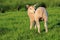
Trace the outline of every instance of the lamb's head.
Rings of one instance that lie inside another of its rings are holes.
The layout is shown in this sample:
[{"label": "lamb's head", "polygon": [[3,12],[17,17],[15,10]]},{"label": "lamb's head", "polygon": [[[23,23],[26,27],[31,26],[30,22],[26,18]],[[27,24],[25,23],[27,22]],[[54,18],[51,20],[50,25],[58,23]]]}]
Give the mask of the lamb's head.
[{"label": "lamb's head", "polygon": [[28,12],[33,13],[35,12],[35,6],[31,6],[27,5],[26,6],[28,10]]}]

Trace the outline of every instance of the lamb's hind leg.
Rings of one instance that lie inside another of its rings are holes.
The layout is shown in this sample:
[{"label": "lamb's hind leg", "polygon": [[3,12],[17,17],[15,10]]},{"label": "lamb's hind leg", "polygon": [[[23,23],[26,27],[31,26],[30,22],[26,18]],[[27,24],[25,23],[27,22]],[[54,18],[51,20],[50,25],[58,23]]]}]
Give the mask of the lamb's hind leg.
[{"label": "lamb's hind leg", "polygon": [[38,33],[40,33],[40,26],[39,19],[37,19],[36,22],[36,24],[38,28]]},{"label": "lamb's hind leg", "polygon": [[44,19],[44,25],[46,32],[48,32],[47,23],[46,19],[45,21]]}]

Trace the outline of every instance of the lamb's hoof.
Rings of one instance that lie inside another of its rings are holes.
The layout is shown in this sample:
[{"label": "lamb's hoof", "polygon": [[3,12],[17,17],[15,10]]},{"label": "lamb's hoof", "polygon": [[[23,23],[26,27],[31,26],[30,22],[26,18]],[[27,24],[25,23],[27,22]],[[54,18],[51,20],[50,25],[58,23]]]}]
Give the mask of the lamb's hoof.
[{"label": "lamb's hoof", "polygon": [[36,31],[36,28],[35,29]]},{"label": "lamb's hoof", "polygon": [[32,28],[29,29],[32,30]]},{"label": "lamb's hoof", "polygon": [[32,29],[30,26],[30,31]]},{"label": "lamb's hoof", "polygon": [[47,30],[46,33],[48,32]]},{"label": "lamb's hoof", "polygon": [[31,29],[30,28],[30,30],[31,30]]},{"label": "lamb's hoof", "polygon": [[37,27],[35,25],[35,31]]},{"label": "lamb's hoof", "polygon": [[37,32],[40,34],[42,32]]}]

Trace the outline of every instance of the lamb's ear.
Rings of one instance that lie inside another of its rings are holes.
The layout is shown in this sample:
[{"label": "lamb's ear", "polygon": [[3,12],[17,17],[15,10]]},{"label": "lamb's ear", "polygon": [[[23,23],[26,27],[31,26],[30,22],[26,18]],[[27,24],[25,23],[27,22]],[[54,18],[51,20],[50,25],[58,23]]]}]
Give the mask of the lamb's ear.
[{"label": "lamb's ear", "polygon": [[35,3],[37,4],[34,4],[34,7],[36,7],[36,5],[39,3]]},{"label": "lamb's ear", "polygon": [[27,8],[29,8],[29,5],[26,5]]},{"label": "lamb's ear", "polygon": [[36,7],[36,5],[33,6]]}]

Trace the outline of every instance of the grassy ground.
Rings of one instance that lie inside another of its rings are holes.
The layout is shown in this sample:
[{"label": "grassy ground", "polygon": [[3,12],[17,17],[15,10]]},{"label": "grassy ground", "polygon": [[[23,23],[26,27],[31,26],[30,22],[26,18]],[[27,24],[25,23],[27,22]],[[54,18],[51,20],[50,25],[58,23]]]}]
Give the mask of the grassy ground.
[{"label": "grassy ground", "polygon": [[48,14],[48,26],[49,32],[47,33],[45,33],[44,29],[43,22],[41,22],[41,34],[38,34],[37,29],[35,31],[34,26],[31,31],[29,28],[29,18],[26,11],[21,11],[7,12],[2,14],[1,12],[0,15],[0,40],[60,40],[60,8],[47,8]]}]

